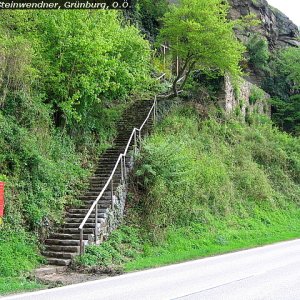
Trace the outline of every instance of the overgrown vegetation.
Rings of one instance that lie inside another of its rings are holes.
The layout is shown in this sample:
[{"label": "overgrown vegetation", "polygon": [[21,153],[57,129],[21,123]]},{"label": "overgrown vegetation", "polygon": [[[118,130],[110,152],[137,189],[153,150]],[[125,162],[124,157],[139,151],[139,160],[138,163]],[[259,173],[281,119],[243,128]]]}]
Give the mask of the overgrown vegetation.
[{"label": "overgrown vegetation", "polygon": [[298,135],[300,134],[299,127],[300,122],[299,107],[300,76],[300,48],[289,47],[289,48],[282,49],[274,53],[271,58],[269,71],[265,75],[264,89],[273,97],[272,106],[272,117],[274,121],[281,129],[293,134]]},{"label": "overgrown vegetation", "polygon": [[78,202],[77,195],[85,186],[85,182],[93,166],[94,160],[111,141],[115,134],[115,125],[127,103],[147,92],[152,86],[150,58],[151,52],[149,43],[145,40],[136,27],[126,24],[120,13],[112,11],[2,11],[0,23],[1,32],[0,43],[0,180],[6,183],[4,227],[0,228],[0,250],[1,254],[0,273],[1,283],[7,278],[18,277],[39,264],[40,260],[37,247],[38,239],[44,239],[52,225],[61,221],[65,207]]},{"label": "overgrown vegetation", "polygon": [[38,266],[42,259],[38,255],[38,250],[36,237],[28,234],[23,229],[6,226],[3,230],[0,229],[0,255],[1,259],[0,264],[0,295],[12,292],[15,292],[25,290],[32,290],[41,287],[39,283],[26,279],[27,272],[31,271],[34,267]]},{"label": "overgrown vegetation", "polygon": [[[155,73],[152,65],[167,73],[167,78],[172,80],[172,71],[166,71],[163,62],[158,59],[150,60],[153,53],[149,43],[137,28],[141,28],[151,42],[159,32],[158,42],[170,43],[171,49],[165,63],[173,68],[173,58],[178,55],[180,62],[179,74],[174,80],[174,94],[187,83],[196,88],[188,81],[190,73],[194,71],[194,79],[199,82],[205,77],[211,78],[211,84],[197,94],[203,100],[217,100],[220,77],[227,73],[234,77],[241,74],[241,61],[245,48],[234,36],[233,28],[241,23],[227,20],[229,5],[222,0],[183,0],[169,11],[168,1],[137,0],[136,10],[126,15],[113,11],[0,11],[0,179],[6,183],[5,226],[0,228],[0,294],[39,287],[38,283],[26,280],[26,275],[42,261],[38,250],[39,239],[43,241],[52,225],[61,222],[65,206],[78,204],[77,196],[84,187],[95,159],[113,140],[116,123],[127,104],[148,94],[155,84],[150,75]],[[211,114],[207,119],[201,119],[208,108],[186,103],[174,110],[156,129],[155,134],[147,139],[134,176],[137,184],[132,191],[133,195],[128,207],[131,218],[127,220],[128,224],[113,232],[109,239],[99,247],[91,246],[83,257],[77,259],[77,266],[99,267],[105,271],[124,266],[128,270],[138,269],[295,237],[299,235],[300,172],[299,139],[278,131],[267,118],[252,115],[250,125],[233,119],[220,118],[222,113]],[[299,49],[284,49],[275,58],[269,68],[270,57],[267,42],[254,34],[247,45],[250,56],[249,65],[271,77],[265,85],[273,97],[274,119],[285,130],[299,135]],[[253,104],[262,97],[262,90],[254,89],[249,100]],[[256,23],[252,14],[242,20],[248,27]],[[130,19],[134,21],[137,26],[130,25]]]},{"label": "overgrown vegetation", "polygon": [[[143,225],[140,231],[141,244],[143,251],[129,262],[120,260],[126,270],[140,269],[228,251],[292,238],[299,237],[300,171],[300,139],[278,131],[267,117],[253,115],[254,123],[249,125],[233,119],[218,119],[214,114],[204,120],[200,118],[192,103],[174,109],[169,116],[157,127],[155,132],[145,143],[136,172],[136,179],[138,186],[134,188],[134,197],[129,201],[130,213],[133,217],[128,221],[131,226]],[[118,247],[118,256],[122,255],[122,248]]]},{"label": "overgrown vegetation", "polygon": [[252,105],[256,104],[259,101],[261,101],[265,99],[265,92],[263,90],[256,86],[253,86],[250,92],[249,103]]},{"label": "overgrown vegetation", "polygon": [[140,230],[136,227],[132,227],[124,225],[120,229],[113,231],[109,237],[108,241],[104,242],[99,246],[91,246],[87,247],[85,254],[81,257],[77,257],[75,263],[75,267],[83,265],[89,267],[93,267],[98,266],[102,272],[111,272],[118,269],[121,265],[137,257],[142,251],[142,243],[140,237]]},{"label": "overgrown vegetation", "polygon": [[269,69],[268,65],[270,57],[269,45],[266,39],[257,34],[252,34],[247,44],[247,49],[249,56],[249,63],[252,69],[259,71],[268,71]]},{"label": "overgrown vegetation", "polygon": [[168,10],[169,8],[169,2],[166,0],[158,0],[154,1],[150,0],[134,0],[134,7],[135,19],[140,21],[141,25],[140,25],[145,32],[149,40],[154,41],[158,33],[160,28],[162,27],[162,23],[161,19]]}]

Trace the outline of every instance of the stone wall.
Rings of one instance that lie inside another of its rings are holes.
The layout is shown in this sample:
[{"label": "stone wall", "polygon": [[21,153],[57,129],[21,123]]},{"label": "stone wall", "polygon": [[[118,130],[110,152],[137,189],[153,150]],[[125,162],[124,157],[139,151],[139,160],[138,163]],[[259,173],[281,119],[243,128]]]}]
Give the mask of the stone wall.
[{"label": "stone wall", "polygon": [[244,79],[241,79],[240,82],[234,85],[231,80],[229,76],[225,76],[224,78],[222,90],[219,97],[219,103],[220,107],[224,109],[227,114],[238,112],[239,111],[245,118],[248,113],[251,114],[255,112],[257,113],[269,115],[271,110],[268,101],[271,96],[259,88],[255,85]]}]

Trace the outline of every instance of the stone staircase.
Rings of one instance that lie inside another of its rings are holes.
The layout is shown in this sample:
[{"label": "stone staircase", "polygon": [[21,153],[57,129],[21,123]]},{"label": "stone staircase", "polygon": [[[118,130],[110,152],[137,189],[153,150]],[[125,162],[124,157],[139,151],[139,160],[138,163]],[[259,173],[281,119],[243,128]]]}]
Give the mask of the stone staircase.
[{"label": "stone staircase", "polygon": [[[90,185],[88,190],[78,199],[82,201],[82,206],[78,207],[69,208],[66,213],[65,218],[65,222],[51,234],[45,242],[45,249],[43,253],[47,260],[48,264],[55,265],[65,266],[69,265],[73,257],[79,254],[80,248],[80,237],[78,228],[84,218],[89,210],[92,204],[96,199],[109,177],[120,154],[124,152],[133,129],[135,127],[139,128],[146,118],[154,101],[137,101],[125,111],[123,119],[118,124],[118,133],[113,146],[104,153],[101,156],[94,174],[90,179]],[[108,210],[111,209],[112,201],[111,190],[107,189],[98,204],[98,223],[103,220]],[[87,242],[90,235],[95,234],[95,213],[92,213],[84,228],[83,235],[84,242]],[[119,170],[114,177],[115,182],[121,182],[121,173]],[[152,125],[152,120],[149,120],[144,132],[148,131]]]}]

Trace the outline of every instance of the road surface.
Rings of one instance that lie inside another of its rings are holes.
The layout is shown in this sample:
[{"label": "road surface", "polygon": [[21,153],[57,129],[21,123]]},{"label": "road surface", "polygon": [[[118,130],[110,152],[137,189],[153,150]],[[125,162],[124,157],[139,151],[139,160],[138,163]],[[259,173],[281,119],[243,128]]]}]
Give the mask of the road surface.
[{"label": "road surface", "polygon": [[85,283],[78,284],[65,287],[1,298],[1,300],[15,299],[28,300],[53,300],[68,299],[75,300],[110,299],[115,300],[122,299],[137,300],[156,299],[179,299],[190,300],[194,299],[239,300],[270,299],[274,300],[281,299],[294,300],[300,300],[300,239],[268,246],[222,255],[150,270],[142,271]]}]

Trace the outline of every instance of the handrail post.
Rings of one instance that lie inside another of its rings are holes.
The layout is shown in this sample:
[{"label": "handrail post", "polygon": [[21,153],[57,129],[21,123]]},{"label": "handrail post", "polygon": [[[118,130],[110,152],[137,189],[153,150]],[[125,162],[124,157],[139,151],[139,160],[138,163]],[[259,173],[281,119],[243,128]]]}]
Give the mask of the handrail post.
[{"label": "handrail post", "polygon": [[126,155],[123,156],[124,162],[123,160],[124,166],[124,170],[123,168],[124,174],[124,182],[126,185],[126,178],[127,174],[126,165]]},{"label": "handrail post", "polygon": [[83,255],[83,228],[80,228],[80,255]]},{"label": "handrail post", "polygon": [[124,184],[124,174],[123,161],[123,157],[121,157],[120,165],[121,171],[121,183]]},{"label": "handrail post", "polygon": [[139,150],[141,150],[142,139],[141,130],[139,130]]},{"label": "handrail post", "polygon": [[136,129],[134,132],[134,154],[137,155],[137,138]]},{"label": "handrail post", "polygon": [[112,210],[114,207],[114,194],[113,187],[114,183],[112,178],[111,183],[111,204]]},{"label": "handrail post", "polygon": [[97,245],[98,237],[98,202],[95,207],[95,242]]},{"label": "handrail post", "polygon": [[157,96],[155,95],[154,103],[153,116],[154,126],[156,124],[157,112]]}]

